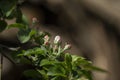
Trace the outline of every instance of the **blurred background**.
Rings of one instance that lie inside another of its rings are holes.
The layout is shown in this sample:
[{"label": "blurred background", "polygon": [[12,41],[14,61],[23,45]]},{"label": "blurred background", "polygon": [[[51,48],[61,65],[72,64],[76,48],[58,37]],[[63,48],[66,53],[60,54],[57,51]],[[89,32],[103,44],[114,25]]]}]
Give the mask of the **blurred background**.
[{"label": "blurred background", "polygon": [[[28,18],[31,23],[33,22],[31,21],[33,17],[37,17],[40,23],[36,26],[38,30],[45,31],[47,31],[51,33],[54,38],[55,35],[59,35],[62,37],[62,41],[64,42],[68,42],[72,44],[72,48],[70,52],[71,54],[75,54],[83,56],[92,61],[94,65],[104,69],[108,71],[110,73],[93,72],[94,78],[94,80],[120,80],[120,48],[120,41],[119,43],[120,37],[120,7],[120,0],[27,0],[22,4],[21,9],[23,12]],[[16,75],[20,72],[14,72],[19,68],[15,68],[8,60],[4,58],[4,73],[6,73],[4,80],[18,80],[12,75]],[[11,43],[17,43],[16,38],[16,33],[15,29],[11,29],[11,30],[4,31],[4,32],[0,34],[0,42],[7,41]],[[7,21],[10,23],[13,21]],[[13,46],[15,45],[17,44],[13,44]],[[10,72],[11,74],[8,73]]]}]

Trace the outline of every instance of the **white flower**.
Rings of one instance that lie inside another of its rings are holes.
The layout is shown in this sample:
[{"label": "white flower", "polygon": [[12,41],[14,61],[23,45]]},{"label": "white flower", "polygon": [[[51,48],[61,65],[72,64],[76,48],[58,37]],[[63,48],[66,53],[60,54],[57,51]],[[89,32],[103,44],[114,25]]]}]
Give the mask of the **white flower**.
[{"label": "white flower", "polygon": [[61,38],[59,35],[57,35],[54,40],[54,44],[58,44],[60,42]]},{"label": "white flower", "polygon": [[66,44],[63,50],[67,50],[71,48],[71,44]]},{"label": "white flower", "polygon": [[38,20],[35,16],[34,18],[33,16],[32,21],[33,24],[38,22]]},{"label": "white flower", "polygon": [[45,36],[44,37],[44,45],[48,45],[49,43],[49,39],[51,38],[47,35]]},{"label": "white flower", "polygon": [[44,37],[44,41],[49,41],[50,37],[47,35],[45,36]]}]

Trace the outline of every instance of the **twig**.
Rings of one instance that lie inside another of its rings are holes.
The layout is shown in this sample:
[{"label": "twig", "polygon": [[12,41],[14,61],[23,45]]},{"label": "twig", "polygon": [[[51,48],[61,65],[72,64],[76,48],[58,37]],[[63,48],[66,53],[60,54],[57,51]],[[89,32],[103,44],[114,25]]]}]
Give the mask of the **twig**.
[{"label": "twig", "polygon": [[2,76],[3,64],[3,55],[1,54],[0,66],[0,80],[2,80]]}]

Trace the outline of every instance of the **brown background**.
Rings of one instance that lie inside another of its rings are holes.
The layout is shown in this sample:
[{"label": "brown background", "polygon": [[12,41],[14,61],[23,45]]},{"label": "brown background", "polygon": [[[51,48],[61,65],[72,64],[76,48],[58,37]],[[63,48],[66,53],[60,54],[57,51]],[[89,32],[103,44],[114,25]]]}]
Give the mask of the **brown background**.
[{"label": "brown background", "polygon": [[[39,30],[46,31],[50,32],[53,36],[54,37],[55,35],[59,35],[62,37],[64,42],[68,42],[72,44],[72,48],[70,52],[73,54],[81,55],[93,61],[93,64],[109,71],[109,73],[105,73],[93,72],[94,74],[94,80],[120,80],[120,68],[119,70],[120,64],[119,65],[120,58],[119,45],[120,45],[119,41],[120,33],[120,14],[119,16],[120,10],[120,1],[118,0],[32,0],[23,4],[22,9],[23,13],[28,17],[30,22],[31,22],[32,17],[38,17],[40,24],[36,26]],[[4,58],[4,67],[3,71],[4,75],[4,80],[17,80],[18,77],[20,73],[21,67],[17,67]],[[17,30],[15,29],[11,29],[3,32],[4,33],[0,33],[0,44],[5,44],[9,46],[10,46],[11,43],[13,47],[17,46],[18,42],[16,38],[16,34]],[[8,21],[8,23],[10,23],[14,22],[14,20],[12,21]]]}]

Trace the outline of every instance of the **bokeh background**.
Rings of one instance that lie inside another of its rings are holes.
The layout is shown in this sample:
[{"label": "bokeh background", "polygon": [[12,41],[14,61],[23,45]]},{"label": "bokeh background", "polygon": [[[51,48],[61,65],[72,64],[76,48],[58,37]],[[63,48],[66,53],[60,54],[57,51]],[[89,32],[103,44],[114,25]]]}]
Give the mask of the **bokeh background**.
[{"label": "bokeh background", "polygon": [[[37,17],[39,21],[39,23],[36,27],[32,27],[42,31],[47,31],[51,33],[53,37],[56,35],[60,35],[62,38],[62,42],[67,42],[72,44],[72,48],[70,52],[71,54],[75,54],[83,56],[92,61],[94,65],[104,69],[108,71],[110,73],[93,72],[94,78],[94,80],[120,80],[120,41],[119,43],[120,37],[120,0],[27,0],[21,5],[21,9],[23,12],[28,18],[30,23],[31,23],[33,17]],[[3,63],[4,63],[3,74],[4,80],[16,80],[19,76],[21,70],[22,70],[20,66],[15,66],[11,63],[5,57]],[[18,42],[16,38],[16,34],[17,30],[15,29],[11,29],[0,33],[0,42],[1,44],[5,44],[9,46],[12,44],[12,46],[17,46]],[[11,23],[15,21],[13,19],[12,21],[8,21],[8,23]]]}]

